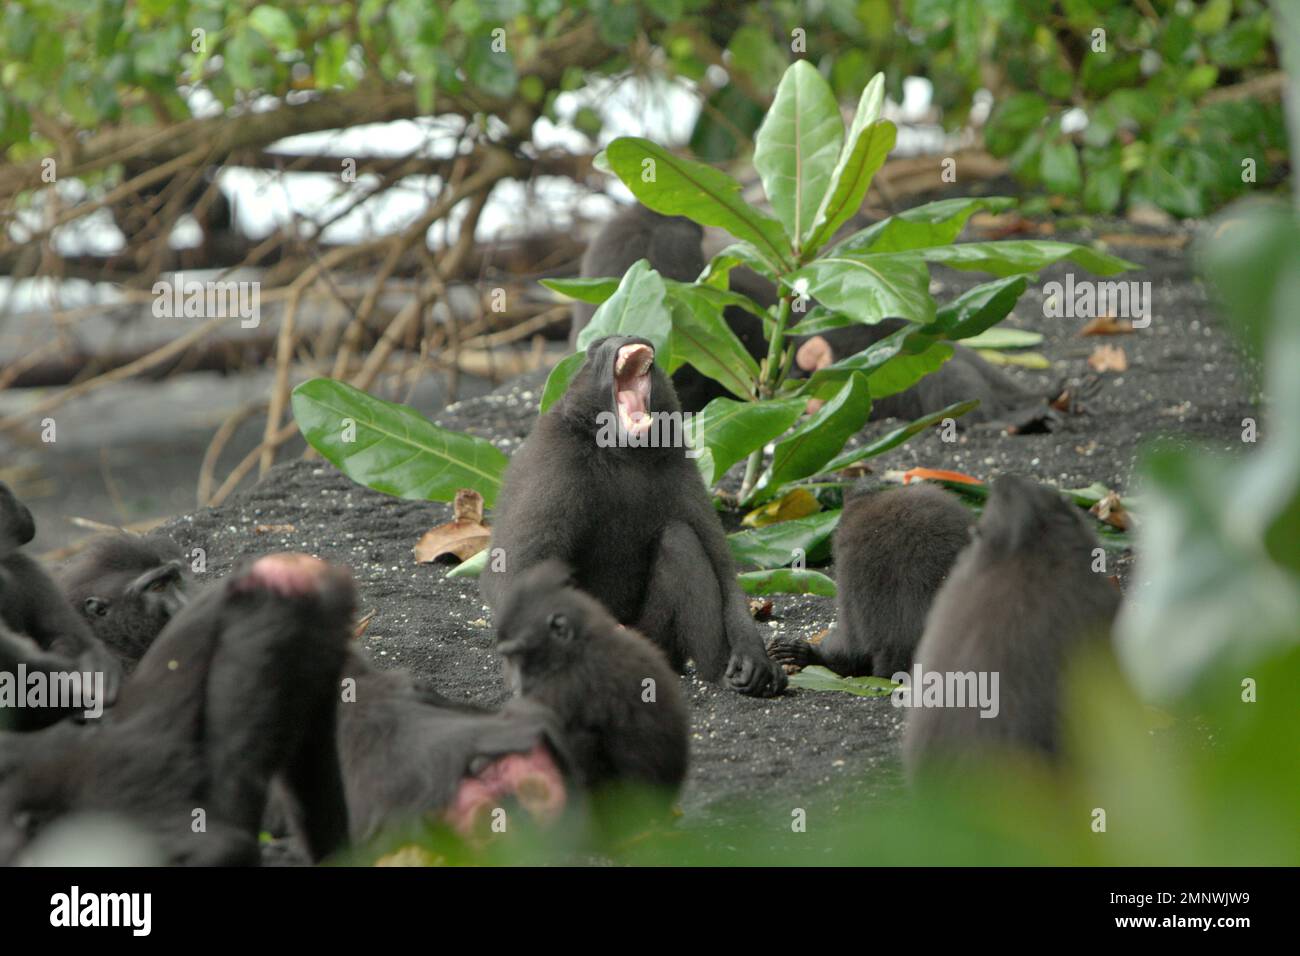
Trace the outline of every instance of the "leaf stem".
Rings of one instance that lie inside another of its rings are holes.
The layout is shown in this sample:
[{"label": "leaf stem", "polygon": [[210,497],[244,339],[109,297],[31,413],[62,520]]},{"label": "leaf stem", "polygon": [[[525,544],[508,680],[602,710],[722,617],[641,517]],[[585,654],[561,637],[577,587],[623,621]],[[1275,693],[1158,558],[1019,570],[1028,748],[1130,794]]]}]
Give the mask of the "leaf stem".
[{"label": "leaf stem", "polygon": [[[781,361],[784,339],[784,334],[792,312],[792,295],[788,293],[781,297],[776,322],[769,345],[769,350],[758,392],[759,401],[770,399],[786,373]],[[752,451],[747,461],[746,469],[739,496],[741,502],[747,501],[751,496],[759,476],[763,459],[763,447]]]}]

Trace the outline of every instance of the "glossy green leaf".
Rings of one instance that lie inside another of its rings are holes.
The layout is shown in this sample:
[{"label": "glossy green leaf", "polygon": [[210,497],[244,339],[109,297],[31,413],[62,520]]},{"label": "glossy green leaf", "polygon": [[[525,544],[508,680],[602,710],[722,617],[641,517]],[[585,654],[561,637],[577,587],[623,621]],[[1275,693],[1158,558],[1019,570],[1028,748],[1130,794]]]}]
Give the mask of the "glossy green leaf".
[{"label": "glossy green leaf", "polygon": [[619,278],[549,278],[539,280],[541,285],[570,298],[592,304],[600,304],[610,297],[617,289],[620,282]]},{"label": "glossy green leaf", "polygon": [[1138,267],[1135,263],[1080,245],[1050,240],[1007,240],[1005,241],[964,243],[920,249],[913,254],[955,269],[981,271],[1000,276],[1009,276],[1036,271],[1056,262],[1068,260],[1099,275],[1110,275]]},{"label": "glossy green leaf", "polygon": [[672,326],[672,319],[666,299],[666,288],[662,279],[643,258],[637,262],[626,272],[613,295],[603,302],[578,337],[577,346],[584,351],[593,340],[611,335],[634,335],[649,339],[659,356],[667,355]]},{"label": "glossy green leaf", "polygon": [[829,555],[829,539],[835,528],[841,515],[841,511],[826,511],[804,518],[783,522],[761,528],[733,533],[728,536],[728,543],[733,557],[739,565],[767,569],[787,566],[799,558],[809,561],[817,561]]},{"label": "glossy green leaf", "polygon": [[1007,197],[985,197],[940,200],[918,206],[875,223],[845,238],[832,249],[833,255],[860,252],[897,252],[952,243],[962,232],[971,216],[980,211],[1001,211],[1015,206],[1015,200]]},{"label": "glossy green leaf", "polygon": [[706,484],[711,486],[734,464],[781,435],[792,426],[802,412],[806,403],[802,398],[786,399],[771,399],[759,402],[740,402],[725,398],[716,398],[693,417],[692,434],[697,448],[708,450],[709,455],[697,459]]},{"label": "glossy green leaf", "polygon": [[819,474],[830,474],[856,463],[878,455],[899,445],[920,432],[948,418],[957,418],[976,408],[980,404],[976,399],[953,404],[900,427],[861,447],[842,453],[826,465]]},{"label": "glossy green leaf", "polygon": [[811,230],[824,195],[828,192],[844,138],[844,129],[837,101],[828,83],[808,60],[796,60],[784,73],[764,121],[756,134],[753,161],[769,200],[788,237],[796,240]]},{"label": "glossy green leaf", "polygon": [[805,258],[819,249],[860,209],[872,179],[893,148],[896,138],[896,129],[892,123],[878,118],[883,103],[884,75],[879,73],[865,87],[860,97],[856,113],[832,173],[829,185],[810,225],[801,236]]},{"label": "glossy green leaf", "polygon": [[781,568],[777,569],[743,572],[736,577],[744,593],[755,596],[761,596],[773,594],[813,594],[826,597],[835,597],[837,592],[834,580],[821,572],[805,569]]},{"label": "glossy green leaf", "polygon": [[1008,315],[1027,287],[1027,279],[1022,275],[998,279],[973,287],[936,311],[935,326],[943,330],[944,337],[955,340],[964,339],[977,335],[999,322]]},{"label": "glossy green leaf", "polygon": [[645,206],[666,215],[683,215],[703,224],[723,228],[739,239],[750,243],[769,269],[784,270],[788,257],[788,243],[780,222],[759,212],[743,200],[741,184],[726,174],[707,165],[680,157],[645,139],[634,137],[621,137],[610,143],[605,152],[608,164],[624,183]]},{"label": "glossy green leaf", "polygon": [[549,374],[543,389],[538,412],[543,415],[557,400],[563,396],[572,380],[587,359],[584,351],[579,351],[567,356],[556,365]]},{"label": "glossy green leaf", "polygon": [[298,385],[291,393],[294,418],[308,443],[354,481],[381,492],[405,498],[450,501],[461,488],[477,490],[489,507],[495,499],[509,459],[488,441],[435,426],[412,408],[378,399],[343,382],[318,377]]},{"label": "glossy green leaf", "polygon": [[919,254],[910,252],[822,257],[792,274],[791,281],[806,280],[808,294],[823,305],[861,321],[873,323],[889,317],[899,317],[923,323],[931,321],[935,314],[935,303],[929,292],[929,271]]},{"label": "glossy green leaf", "polygon": [[842,692],[864,697],[889,697],[896,685],[887,679],[873,676],[841,677],[825,667],[815,665],[804,668],[789,677],[789,686],[812,691],[829,691]]},{"label": "glossy green leaf", "polygon": [[838,393],[776,446],[771,463],[755,489],[756,501],[773,495],[786,483],[816,472],[841,449],[849,436],[857,432],[867,420],[871,407],[870,392],[866,377],[856,373],[850,376]]},{"label": "glossy green leaf", "polygon": [[739,398],[747,398],[754,395],[760,368],[724,319],[718,303],[712,300],[708,290],[678,283],[670,297],[672,322],[672,354],[667,366],[670,372],[686,362],[708,377],[721,384]]}]

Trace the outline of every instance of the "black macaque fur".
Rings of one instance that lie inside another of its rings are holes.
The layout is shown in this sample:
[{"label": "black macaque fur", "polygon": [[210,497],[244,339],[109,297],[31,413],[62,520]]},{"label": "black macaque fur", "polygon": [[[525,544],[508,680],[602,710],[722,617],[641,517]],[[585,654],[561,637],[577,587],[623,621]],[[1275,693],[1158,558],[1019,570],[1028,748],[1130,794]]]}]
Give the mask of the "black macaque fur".
[{"label": "black macaque fur", "polygon": [[568,566],[557,560],[547,560],[524,571],[504,599],[497,617],[497,650],[517,675],[521,697],[545,705],[560,721],[574,773],[585,789],[598,792],[614,784],[637,786],[662,793],[669,803],[684,781],[688,763],[689,716],[678,679],[660,649],[638,633],[619,624],[597,600],[570,585]]},{"label": "black macaque fur", "polygon": [[910,708],[904,734],[904,759],[910,774],[921,767],[992,749],[1023,749],[1053,754],[1058,748],[1062,673],[1069,657],[1092,642],[1106,643],[1121,599],[1105,574],[1092,571],[1098,540],[1082,511],[1055,490],[1013,475],[995,479],[974,539],[960,557],[936,597],[914,659],[926,672],[997,672],[999,676],[999,711],[996,717],[982,717],[976,707]]},{"label": "black macaque fur", "polygon": [[886,490],[871,482],[847,500],[833,539],[833,556],[837,588],[837,626],[816,645],[798,638],[778,638],[769,643],[768,652],[779,663],[802,666],[821,665],[843,676],[873,675],[886,678],[910,668],[931,603],[962,549],[970,542],[973,520],[970,512],[949,492],[925,483]]},{"label": "black macaque fur", "polygon": [[142,656],[165,625],[186,604],[188,581],[183,556],[178,545],[169,538],[159,535],[145,537],[121,533],[100,535],[56,573],[56,579],[73,608],[78,611],[95,634],[127,669]]},{"label": "black macaque fur", "polygon": [[[640,338],[607,337],[592,343],[566,394],[542,416],[509,465],[495,511],[491,548],[504,566],[491,559],[479,582],[485,599],[496,616],[520,574],[551,557],[564,562],[575,585],[601,601],[618,622],[634,627],[660,647],[678,672],[690,657],[705,680],[722,681],[741,693],[764,696],[780,693],[788,682],[784,670],[768,659],[738,582],[721,524],[695,465],[682,447],[599,447],[599,413],[617,414],[614,390],[615,361],[621,346],[651,344]],[[648,409],[652,415],[681,411],[667,376],[652,365]]]},{"label": "black macaque fur", "polygon": [[[121,676],[118,664],[81,618],[68,605],[58,587],[39,562],[20,550],[35,537],[35,524],[31,514],[4,483],[0,481],[0,672],[16,674],[19,665],[48,674],[75,672],[102,674],[106,705],[117,697]],[[80,711],[52,708],[0,709],[0,728],[26,730],[46,726]]]},{"label": "black macaque fur", "polygon": [[[0,863],[17,862],[49,826],[85,814],[113,817],[146,834],[162,862],[172,864],[253,865],[259,861],[258,835],[272,777],[280,777],[293,798],[291,817],[311,859],[318,860],[337,849],[347,837],[347,817],[334,734],[339,677],[350,634],[354,595],[350,574],[299,554],[267,557],[209,587],[169,623],[124,686],[119,701],[101,720],[84,726],[66,722],[32,734],[0,734]],[[194,810],[206,813],[206,832],[193,832]]]},{"label": "black macaque fur", "polygon": [[[500,757],[517,754],[527,766],[533,748],[543,747],[559,767],[565,765],[562,740],[553,716],[539,707],[516,702],[500,713],[451,700],[402,671],[376,671],[354,645],[349,645],[341,677],[355,680],[355,696],[339,704],[337,728],[340,762],[353,842],[367,841],[388,826],[450,809],[465,783]],[[65,568],[64,580],[74,607],[102,599],[117,614],[95,615],[100,622],[112,623],[115,647],[129,670],[144,655],[166,623],[163,600],[184,600],[184,578],[179,569],[178,550],[169,540],[112,536],[97,540],[79,561]],[[290,833],[291,796],[276,782],[264,827],[278,836]]]},{"label": "black macaque fur", "polygon": [[[497,759],[515,755],[535,766],[534,780],[546,777],[546,757],[530,756],[540,748],[561,772],[568,764],[562,732],[554,715],[546,708],[515,700],[499,711],[450,700],[415,681],[403,671],[378,671],[355,649],[348,657],[343,676],[355,679],[355,700],[340,704],[339,744],[353,840],[363,843],[390,827],[428,815],[440,815],[453,807],[468,781],[483,774]],[[555,779],[547,783],[561,803],[565,798],[562,781]],[[512,793],[494,793],[496,797],[510,797]]]}]

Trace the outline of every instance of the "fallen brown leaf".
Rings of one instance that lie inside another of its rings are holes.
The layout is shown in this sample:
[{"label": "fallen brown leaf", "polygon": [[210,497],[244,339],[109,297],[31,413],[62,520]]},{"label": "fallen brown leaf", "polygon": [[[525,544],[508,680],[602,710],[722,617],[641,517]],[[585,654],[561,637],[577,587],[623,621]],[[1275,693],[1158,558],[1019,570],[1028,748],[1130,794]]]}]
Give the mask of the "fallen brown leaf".
[{"label": "fallen brown leaf", "polygon": [[1118,319],[1113,316],[1099,316],[1087,323],[1078,333],[1080,337],[1102,335],[1128,334],[1134,331],[1131,321]]},{"label": "fallen brown leaf", "polygon": [[1103,522],[1122,531],[1128,530],[1130,523],[1130,518],[1123,506],[1119,495],[1115,491],[1111,491],[1089,509],[1091,513]]},{"label": "fallen brown leaf", "polygon": [[1144,248],[1175,249],[1181,249],[1191,241],[1191,235],[1164,235],[1107,233],[1099,236],[1099,241],[1109,246],[1124,246]]},{"label": "fallen brown leaf", "polygon": [[377,613],[373,608],[357,621],[354,627],[353,639],[359,640],[363,636]]},{"label": "fallen brown leaf", "polygon": [[463,562],[486,548],[490,540],[490,529],[482,523],[483,501],[479,493],[469,489],[462,489],[457,492],[453,508],[454,517],[451,522],[435,527],[424,534],[414,547],[415,560],[420,563],[431,563],[446,555],[451,555]]},{"label": "fallen brown leaf", "polygon": [[455,520],[481,523],[483,519],[484,502],[481,494],[473,489],[459,489],[456,494],[453,505],[453,516]]},{"label": "fallen brown leaf", "polygon": [[1102,344],[1096,348],[1088,359],[1088,364],[1095,372],[1125,372],[1128,368],[1127,357],[1122,347],[1114,345]]}]

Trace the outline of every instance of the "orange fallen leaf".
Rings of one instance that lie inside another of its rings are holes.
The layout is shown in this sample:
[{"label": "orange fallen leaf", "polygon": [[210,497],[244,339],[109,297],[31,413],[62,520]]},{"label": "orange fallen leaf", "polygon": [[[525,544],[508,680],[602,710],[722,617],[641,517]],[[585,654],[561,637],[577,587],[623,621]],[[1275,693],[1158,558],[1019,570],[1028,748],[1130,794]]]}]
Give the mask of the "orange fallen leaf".
[{"label": "orange fallen leaf", "polygon": [[914,468],[903,472],[904,483],[909,484],[914,480],[941,480],[973,485],[980,485],[984,483],[976,478],[960,472],[948,470],[924,468]]},{"label": "orange fallen leaf", "polygon": [[367,630],[369,625],[375,617],[376,612],[373,608],[357,621],[354,627],[353,639],[360,639]]},{"label": "orange fallen leaf", "polygon": [[1122,503],[1119,495],[1115,491],[1110,491],[1101,499],[1089,509],[1091,513],[1103,522],[1122,531],[1128,530],[1130,524],[1130,518]]},{"label": "orange fallen leaf", "polygon": [[1095,372],[1125,372],[1128,368],[1127,357],[1122,347],[1114,345],[1102,344],[1095,349],[1088,360],[1088,364]]},{"label": "orange fallen leaf", "polygon": [[1108,315],[1094,318],[1079,331],[1079,337],[1101,335],[1127,334],[1134,332],[1132,324],[1129,320],[1121,320]]},{"label": "orange fallen leaf", "polygon": [[451,522],[435,527],[424,534],[414,547],[415,560],[420,563],[431,563],[446,555],[451,555],[463,562],[486,548],[490,540],[490,529],[482,523],[483,509],[483,499],[479,493],[470,489],[459,489],[453,507],[454,518]]}]

